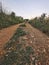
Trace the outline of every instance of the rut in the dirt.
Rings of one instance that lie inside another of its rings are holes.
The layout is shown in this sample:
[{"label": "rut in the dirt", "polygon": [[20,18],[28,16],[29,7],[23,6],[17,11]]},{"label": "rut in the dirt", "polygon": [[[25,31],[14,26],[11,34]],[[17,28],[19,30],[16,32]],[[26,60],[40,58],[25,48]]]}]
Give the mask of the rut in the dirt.
[{"label": "rut in the dirt", "polygon": [[2,50],[6,42],[8,42],[15,32],[16,29],[18,28],[19,24],[17,25],[15,25],[4,29],[0,30],[0,52]]}]

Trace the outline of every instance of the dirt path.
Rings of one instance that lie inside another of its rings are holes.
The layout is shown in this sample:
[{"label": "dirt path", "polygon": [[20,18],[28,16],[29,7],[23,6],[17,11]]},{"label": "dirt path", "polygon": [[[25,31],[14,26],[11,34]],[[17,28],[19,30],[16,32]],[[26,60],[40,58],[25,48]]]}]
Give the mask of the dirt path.
[{"label": "dirt path", "polygon": [[2,50],[4,45],[5,45],[6,42],[12,37],[15,32],[16,29],[18,28],[19,24],[18,25],[14,25],[10,27],[6,28],[2,30],[0,30],[0,50]]}]

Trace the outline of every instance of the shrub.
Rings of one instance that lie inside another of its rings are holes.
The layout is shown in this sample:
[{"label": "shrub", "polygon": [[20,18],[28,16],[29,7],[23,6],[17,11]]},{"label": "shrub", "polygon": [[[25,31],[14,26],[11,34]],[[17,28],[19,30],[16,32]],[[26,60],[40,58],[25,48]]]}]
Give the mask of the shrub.
[{"label": "shrub", "polygon": [[42,16],[38,18],[37,17],[29,21],[30,24],[36,28],[40,30],[44,33],[48,35],[49,37],[49,17],[47,18],[45,18],[45,14],[42,14],[44,15],[40,15]]}]

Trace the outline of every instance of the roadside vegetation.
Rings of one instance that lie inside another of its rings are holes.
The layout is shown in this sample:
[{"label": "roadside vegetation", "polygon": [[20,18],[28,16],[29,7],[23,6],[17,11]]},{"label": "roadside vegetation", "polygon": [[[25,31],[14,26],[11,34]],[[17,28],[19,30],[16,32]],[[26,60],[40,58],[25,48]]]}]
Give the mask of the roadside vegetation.
[{"label": "roadside vegetation", "polygon": [[49,15],[48,18],[44,12],[40,17],[35,17],[35,18],[30,20],[29,23],[36,28],[40,30],[44,33],[46,33],[49,37]]},{"label": "roadside vegetation", "polygon": [[12,25],[18,24],[23,22],[23,17],[19,16],[16,16],[14,12],[9,13],[11,14],[6,14],[6,13],[2,11],[1,13],[0,11],[0,29],[8,27]]}]

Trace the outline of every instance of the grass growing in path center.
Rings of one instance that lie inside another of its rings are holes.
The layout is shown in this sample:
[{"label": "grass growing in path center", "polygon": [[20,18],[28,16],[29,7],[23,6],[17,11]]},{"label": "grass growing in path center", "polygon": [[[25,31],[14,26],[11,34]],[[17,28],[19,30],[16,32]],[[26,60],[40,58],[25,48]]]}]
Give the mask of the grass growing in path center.
[{"label": "grass growing in path center", "polygon": [[[24,44],[20,43],[19,42],[17,43],[16,41],[19,40],[19,37],[22,36],[26,35],[26,32],[23,30],[24,29],[19,27],[17,30],[17,31],[16,30],[14,36],[11,38],[8,43],[6,43],[5,50],[6,50],[6,54],[4,55],[4,57],[3,57],[3,61],[1,62],[1,65],[26,65],[27,64],[27,65],[30,65],[32,63],[34,65],[34,59],[36,58],[34,57],[34,51],[33,48],[31,46],[25,46],[25,47],[23,47],[24,46]],[[32,56],[34,58],[33,60],[32,60]],[[32,61],[31,60],[32,60]]]}]

